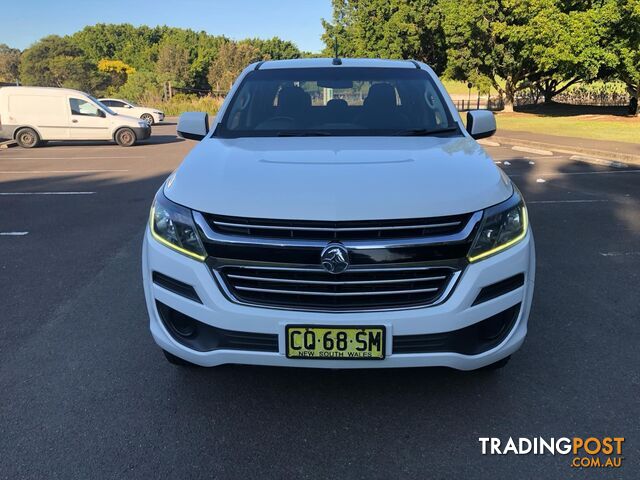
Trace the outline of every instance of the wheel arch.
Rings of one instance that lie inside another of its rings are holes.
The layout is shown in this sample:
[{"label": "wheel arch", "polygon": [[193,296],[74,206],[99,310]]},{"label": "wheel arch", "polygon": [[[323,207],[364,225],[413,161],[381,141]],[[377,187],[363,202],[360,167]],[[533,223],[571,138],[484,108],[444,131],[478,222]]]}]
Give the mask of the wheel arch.
[{"label": "wheel arch", "polygon": [[27,124],[22,124],[24,125],[19,125],[14,128],[11,139],[16,140],[17,136],[17,134],[20,130],[25,128],[29,128],[35,131],[37,134],[40,140],[43,140],[41,131],[35,126]]}]

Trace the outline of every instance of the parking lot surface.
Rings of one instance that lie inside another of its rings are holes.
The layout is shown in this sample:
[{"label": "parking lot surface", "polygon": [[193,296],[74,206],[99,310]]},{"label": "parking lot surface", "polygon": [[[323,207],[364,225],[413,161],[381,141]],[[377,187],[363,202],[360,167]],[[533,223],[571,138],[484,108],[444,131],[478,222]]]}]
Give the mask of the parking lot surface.
[{"label": "parking lot surface", "polygon": [[[0,478],[452,478],[637,478],[639,454],[640,342],[640,167],[615,168],[556,155],[546,156],[500,147],[485,147],[526,196],[536,241],[538,263],[535,295],[527,341],[505,369],[497,372],[461,372],[445,369],[334,371],[231,366],[214,369],[183,369],[168,364],[149,335],[141,282],[141,241],[150,203],[158,187],[195,143],[175,138],[175,124],[154,127],[154,136],[145,144],[127,149],[107,144],[53,144],[33,150],[0,149],[0,434]],[[570,467],[571,456],[482,456],[478,437],[568,437],[625,436],[622,468],[582,470]]]}]

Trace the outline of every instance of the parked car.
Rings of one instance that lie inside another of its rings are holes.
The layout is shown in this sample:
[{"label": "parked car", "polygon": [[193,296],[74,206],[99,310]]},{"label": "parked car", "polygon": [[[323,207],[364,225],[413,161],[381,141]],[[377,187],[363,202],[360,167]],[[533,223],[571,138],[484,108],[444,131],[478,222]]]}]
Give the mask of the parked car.
[{"label": "parked car", "polygon": [[139,106],[133,103],[121,99],[107,98],[100,98],[100,102],[107,106],[119,114],[137,117],[145,121],[150,125],[153,125],[159,123],[164,120],[164,113],[157,109]]},{"label": "parked car", "polygon": [[143,120],[123,115],[119,115],[88,94],[76,90],[44,87],[21,87],[4,87],[0,89],[0,138],[14,139],[22,148],[34,148],[50,140],[113,140],[122,146],[132,146],[138,141],[149,138],[152,128]]},{"label": "parked car", "polygon": [[429,65],[412,61],[364,59],[302,59],[256,63],[242,71],[210,128],[206,113],[183,113],[176,128],[181,137],[200,140],[155,195],[143,245],[143,281],[152,335],[171,363],[213,366],[229,363],[302,367],[345,368],[443,366],[464,370],[502,367],[525,339],[534,286],[535,266],[534,242],[522,194],[475,140],[495,133],[496,122],[491,111],[468,111],[466,128],[444,88]]}]

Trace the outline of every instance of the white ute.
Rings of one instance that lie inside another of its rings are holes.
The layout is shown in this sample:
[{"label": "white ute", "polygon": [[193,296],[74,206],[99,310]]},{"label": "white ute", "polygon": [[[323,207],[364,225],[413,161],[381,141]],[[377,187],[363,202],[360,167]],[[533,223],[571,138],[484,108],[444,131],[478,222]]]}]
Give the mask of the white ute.
[{"label": "white ute", "polygon": [[23,148],[37,147],[49,141],[86,140],[112,140],[122,146],[131,146],[141,140],[148,139],[152,131],[146,121],[123,115],[119,115],[88,94],[73,89],[41,87],[17,87],[0,87],[0,138],[14,139]]},{"label": "white ute", "polygon": [[143,281],[152,335],[171,363],[186,365],[246,364],[301,367],[353,368],[444,366],[465,370],[502,367],[524,341],[534,287],[535,258],[534,242],[522,194],[474,140],[494,134],[496,125],[491,111],[468,111],[466,129],[444,88],[432,69],[421,62],[365,59],[305,59],[262,62],[248,66],[240,75],[210,127],[206,113],[183,113],[176,130],[184,138],[200,140],[155,195],[143,244]]}]

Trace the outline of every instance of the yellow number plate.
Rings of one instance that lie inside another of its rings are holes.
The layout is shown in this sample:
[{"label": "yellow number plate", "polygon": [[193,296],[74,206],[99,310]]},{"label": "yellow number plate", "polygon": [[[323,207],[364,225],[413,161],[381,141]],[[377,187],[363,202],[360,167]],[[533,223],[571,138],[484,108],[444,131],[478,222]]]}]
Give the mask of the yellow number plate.
[{"label": "yellow number plate", "polygon": [[342,327],[291,325],[286,327],[286,354],[287,358],[306,359],[366,360],[379,360],[385,358],[385,328],[381,326],[369,327],[356,326]]}]

